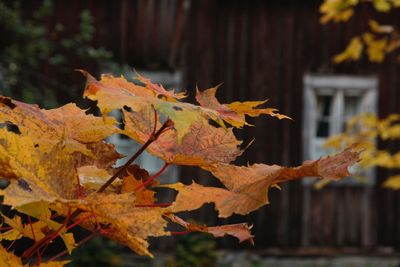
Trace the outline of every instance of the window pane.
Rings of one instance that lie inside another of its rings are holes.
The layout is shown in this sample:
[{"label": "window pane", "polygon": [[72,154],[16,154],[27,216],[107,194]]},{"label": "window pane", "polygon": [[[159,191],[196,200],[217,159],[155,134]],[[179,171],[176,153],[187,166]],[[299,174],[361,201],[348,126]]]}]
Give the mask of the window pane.
[{"label": "window pane", "polygon": [[345,96],[344,103],[344,109],[345,107],[344,115],[346,120],[359,113],[360,113],[361,109],[361,97],[359,96]]},{"label": "window pane", "polygon": [[318,121],[317,130],[317,137],[328,137],[329,135],[330,129],[330,125],[329,121],[320,120]]},{"label": "window pane", "polygon": [[342,126],[342,131],[345,131],[346,126],[346,122],[354,116],[360,113],[361,111],[361,96],[345,96],[344,99],[344,116]]},{"label": "window pane", "polygon": [[327,95],[321,96],[321,95],[317,97],[318,109],[319,116],[330,116],[331,114],[331,107],[333,98],[331,95]]},{"label": "window pane", "polygon": [[322,95],[318,96],[317,97],[317,119],[316,136],[319,137],[328,137],[330,133],[331,113],[331,108],[333,100],[333,96],[329,95],[320,96]]}]

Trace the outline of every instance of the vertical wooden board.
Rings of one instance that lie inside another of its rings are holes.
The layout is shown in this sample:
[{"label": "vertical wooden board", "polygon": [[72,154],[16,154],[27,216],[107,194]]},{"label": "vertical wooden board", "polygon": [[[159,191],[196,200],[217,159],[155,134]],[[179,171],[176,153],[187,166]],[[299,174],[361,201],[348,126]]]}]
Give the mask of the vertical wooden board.
[{"label": "vertical wooden board", "polygon": [[343,192],[338,192],[337,195],[337,199],[335,211],[336,211],[335,218],[336,231],[336,235],[335,239],[336,239],[335,245],[340,246],[346,245],[345,244],[345,235],[347,223],[346,222],[346,216],[345,209],[347,205],[346,199],[343,196]]}]

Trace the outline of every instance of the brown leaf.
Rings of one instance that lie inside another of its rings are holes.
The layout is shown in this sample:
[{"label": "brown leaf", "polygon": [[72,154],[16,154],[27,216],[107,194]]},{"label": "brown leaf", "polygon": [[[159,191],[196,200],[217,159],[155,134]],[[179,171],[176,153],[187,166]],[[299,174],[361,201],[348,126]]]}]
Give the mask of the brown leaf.
[{"label": "brown leaf", "polygon": [[112,193],[94,193],[84,199],[77,201],[68,203],[69,207],[79,208],[86,212],[82,214],[76,219],[87,217],[94,214],[96,217],[82,223],[83,226],[91,230],[95,229],[98,223],[108,226],[106,236],[126,245],[139,254],[144,255],[153,256],[147,249],[148,244],[146,240],[149,236],[159,236],[170,235],[164,230],[168,222],[163,217],[164,209],[155,207],[148,208],[142,207],[135,207],[136,201],[135,194],[131,193],[118,194]]},{"label": "brown leaf", "polygon": [[[228,163],[234,160],[237,156],[241,155],[242,151],[238,146],[242,143],[236,139],[231,129],[213,127],[206,121],[201,120],[195,122],[190,126],[189,131],[179,143],[175,132],[171,130],[165,132],[154,142],[149,146],[148,151],[152,154],[159,157],[169,163],[180,165],[208,165],[214,162],[219,162]],[[139,112],[130,112],[124,111],[125,125],[124,133],[140,143],[144,143],[147,140],[154,128],[154,112],[150,107]],[[158,122],[157,129],[162,125]]]},{"label": "brown leaf", "polygon": [[181,99],[186,97],[186,93],[185,92],[175,93],[174,90],[167,91],[161,84],[155,84],[151,82],[151,80],[144,77],[136,73],[136,79],[143,83],[146,87],[154,92],[156,97],[157,96],[161,95],[165,97],[166,97],[167,100],[172,101],[176,101],[176,99]]},{"label": "brown leaf", "polygon": [[213,187],[206,187],[194,182],[188,186],[181,183],[170,184],[161,186],[164,187],[176,190],[178,194],[175,201],[168,209],[173,213],[198,209],[207,203],[215,203],[215,207],[218,212],[218,216],[222,218],[226,218],[230,216],[234,213],[243,215],[249,212],[249,208],[259,204],[260,200],[241,192],[238,193],[221,188]]},{"label": "brown leaf", "polygon": [[334,179],[338,179],[349,175],[347,168],[355,163],[359,161],[359,154],[350,148],[337,155],[325,157],[314,161],[306,161],[301,166],[293,168],[282,167],[277,165],[254,164],[248,167],[228,164],[216,164],[205,167],[229,189],[210,187],[205,187],[195,183],[188,186],[179,183],[171,185],[164,185],[164,187],[168,187],[178,191],[177,199],[170,208],[172,212],[177,212],[197,209],[206,203],[214,202],[219,213],[219,216],[224,218],[230,216],[234,213],[244,215],[259,208],[268,203],[268,190],[270,186],[287,181],[299,179],[305,177],[314,177]]},{"label": "brown leaf", "polygon": [[221,104],[217,99],[215,95],[217,90],[219,86],[213,88],[202,91],[197,90],[196,95],[196,99],[199,104],[203,107],[209,108],[217,111],[220,115],[222,119],[229,123],[233,126],[238,128],[242,127],[247,124],[245,119],[245,115],[256,117],[263,114],[269,115],[281,119],[291,119],[284,115],[278,113],[276,109],[268,108],[256,108],[267,101],[255,101],[239,102],[235,102],[228,104]]},{"label": "brown leaf", "polygon": [[[145,180],[141,178],[140,180],[136,179],[133,175],[129,175],[125,177],[124,177],[122,182],[121,193],[125,193],[134,192],[136,196],[136,203],[140,205],[153,204],[156,200],[155,196],[156,192],[146,188],[147,187],[140,187],[140,185],[142,185]],[[154,186],[156,183],[152,185]]]},{"label": "brown leaf", "polygon": [[[142,92],[149,92],[148,88],[141,86],[133,85],[136,89],[132,90],[128,87],[121,87],[116,86],[117,81],[111,76],[107,76],[110,81],[104,82],[102,77],[101,81],[96,81],[91,75],[86,72],[82,72],[87,78],[87,83],[84,96],[92,100],[97,101],[97,104],[103,114],[107,114],[114,109],[130,108],[134,112],[139,112],[144,109],[147,109],[152,106],[159,114],[167,117],[174,122],[174,127],[177,133],[178,142],[189,132],[190,127],[194,122],[201,121],[205,123],[210,119],[215,121],[222,126],[224,124],[221,118],[218,117],[218,113],[214,110],[202,108],[188,103],[176,102],[172,102],[154,97],[154,93],[150,91],[151,95],[145,94]],[[137,89],[138,88],[142,88],[142,90]]]},{"label": "brown leaf", "polygon": [[184,227],[189,231],[203,232],[212,234],[215,237],[223,237],[226,235],[230,235],[235,237],[239,239],[239,243],[247,240],[254,245],[253,236],[250,231],[251,227],[250,227],[245,223],[234,224],[210,227],[193,223],[186,222],[181,218],[175,215],[170,214],[166,216],[172,221]]},{"label": "brown leaf", "polygon": [[73,155],[75,159],[76,165],[77,167],[84,166],[89,166],[93,165],[99,168],[104,169],[110,172],[114,171],[112,167],[116,162],[117,160],[123,158],[125,156],[117,152],[115,146],[105,142],[101,141],[99,142],[86,144],[87,149],[90,151],[90,156],[75,152]]}]

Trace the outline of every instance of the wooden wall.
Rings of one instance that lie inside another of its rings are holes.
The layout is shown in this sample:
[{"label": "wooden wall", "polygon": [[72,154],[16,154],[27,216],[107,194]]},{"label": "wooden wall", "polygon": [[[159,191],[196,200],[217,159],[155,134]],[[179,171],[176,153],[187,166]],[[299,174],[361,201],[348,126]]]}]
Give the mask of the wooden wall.
[{"label": "wooden wall", "polygon": [[[331,25],[323,26],[318,23],[318,1],[279,1],[165,0],[107,1],[58,1],[56,5],[56,17],[71,26],[71,31],[78,26],[78,13],[84,8],[89,8],[94,16],[96,29],[95,44],[104,46],[112,50],[119,61],[141,68],[154,69],[179,69],[183,72],[184,86],[193,95],[196,85],[203,89],[224,82],[217,96],[225,101],[269,99],[268,106],[279,108],[281,112],[292,117],[293,121],[278,121],[271,118],[251,119],[256,126],[238,134],[246,143],[255,137],[255,142],[238,162],[243,163],[265,162],[271,164],[298,165],[302,160],[302,81],[304,73],[335,73],[377,75],[379,82],[379,115],[384,116],[393,112],[400,112],[399,65],[393,55],[382,65],[372,64],[364,61],[336,66],[331,63],[331,57],[342,50],[352,36],[365,30],[366,19],[374,12],[364,7],[357,16],[344,25]],[[311,190],[309,197],[309,216],[304,217],[304,186],[299,182],[283,185],[282,191],[272,189],[270,193],[271,204],[245,217],[235,217],[229,220],[217,220],[212,206],[207,206],[195,215],[199,220],[212,224],[243,221],[249,221],[254,224],[257,248],[275,247],[322,246],[352,246],[359,247],[400,246],[400,196],[398,192],[382,189],[379,184],[372,188],[360,187],[329,187],[321,191]],[[206,173],[190,168],[182,168],[182,180],[197,179],[210,184],[217,182]],[[400,25],[400,16],[395,14],[381,18],[386,22]],[[220,244],[229,247],[242,247],[229,239],[224,239]],[[388,174],[379,171],[379,181]]]}]

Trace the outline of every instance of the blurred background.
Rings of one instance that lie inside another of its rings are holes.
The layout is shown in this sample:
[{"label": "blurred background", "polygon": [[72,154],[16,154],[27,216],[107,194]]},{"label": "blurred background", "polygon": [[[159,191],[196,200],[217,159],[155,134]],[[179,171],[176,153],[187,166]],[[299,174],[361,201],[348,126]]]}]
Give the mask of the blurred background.
[{"label": "blurred background", "polygon": [[[371,6],[362,7],[346,24],[320,24],[319,0],[226,1],[220,0],[189,0],[39,1],[10,1],[0,0],[0,94],[31,103],[36,103],[45,108],[53,108],[69,102],[77,102],[82,108],[91,106],[81,98],[86,80],[74,69],[84,69],[98,77],[102,73],[121,74],[130,79],[134,78],[134,70],[167,88],[175,88],[189,91],[189,100],[193,102],[196,86],[205,89],[223,83],[216,96],[224,103],[236,101],[268,99],[268,106],[276,108],[293,119],[280,121],[266,117],[249,121],[257,127],[248,127],[237,135],[247,144],[255,137],[255,142],[237,162],[241,164],[260,162],[290,166],[299,165],[303,160],[316,158],[327,153],[322,147],[327,138],[342,131],[348,118],[363,112],[372,112],[381,117],[400,112],[400,82],[398,57],[390,55],[381,63],[372,63],[367,59],[339,64],[332,63],[332,57],[342,51],[353,36],[368,29],[366,21],[375,15],[390,25],[400,25],[399,11],[379,15]],[[235,216],[229,219],[218,219],[212,204],[190,214],[196,221],[212,225],[241,222],[246,221],[254,225],[255,245],[241,244],[229,237],[214,240],[205,235],[190,235],[177,238],[171,237],[153,240],[151,249],[156,252],[156,260],[143,259],[108,241],[97,239],[79,249],[75,254],[77,261],[74,266],[317,266],[399,266],[400,226],[400,194],[395,190],[382,187],[382,181],[395,171],[378,168],[368,172],[363,183],[352,179],[327,185],[321,189],[316,189],[311,180],[298,181],[282,185],[282,190],[270,189],[270,205],[246,216]],[[180,167],[171,169],[165,174],[171,180],[189,181],[195,177],[207,186],[218,182],[207,173],[198,169]],[[163,163],[145,154],[139,162],[151,173],[156,172]],[[112,140],[123,153],[130,154],[134,145],[124,138],[116,136]],[[379,142],[382,147],[391,151],[399,151],[399,141]]]}]

